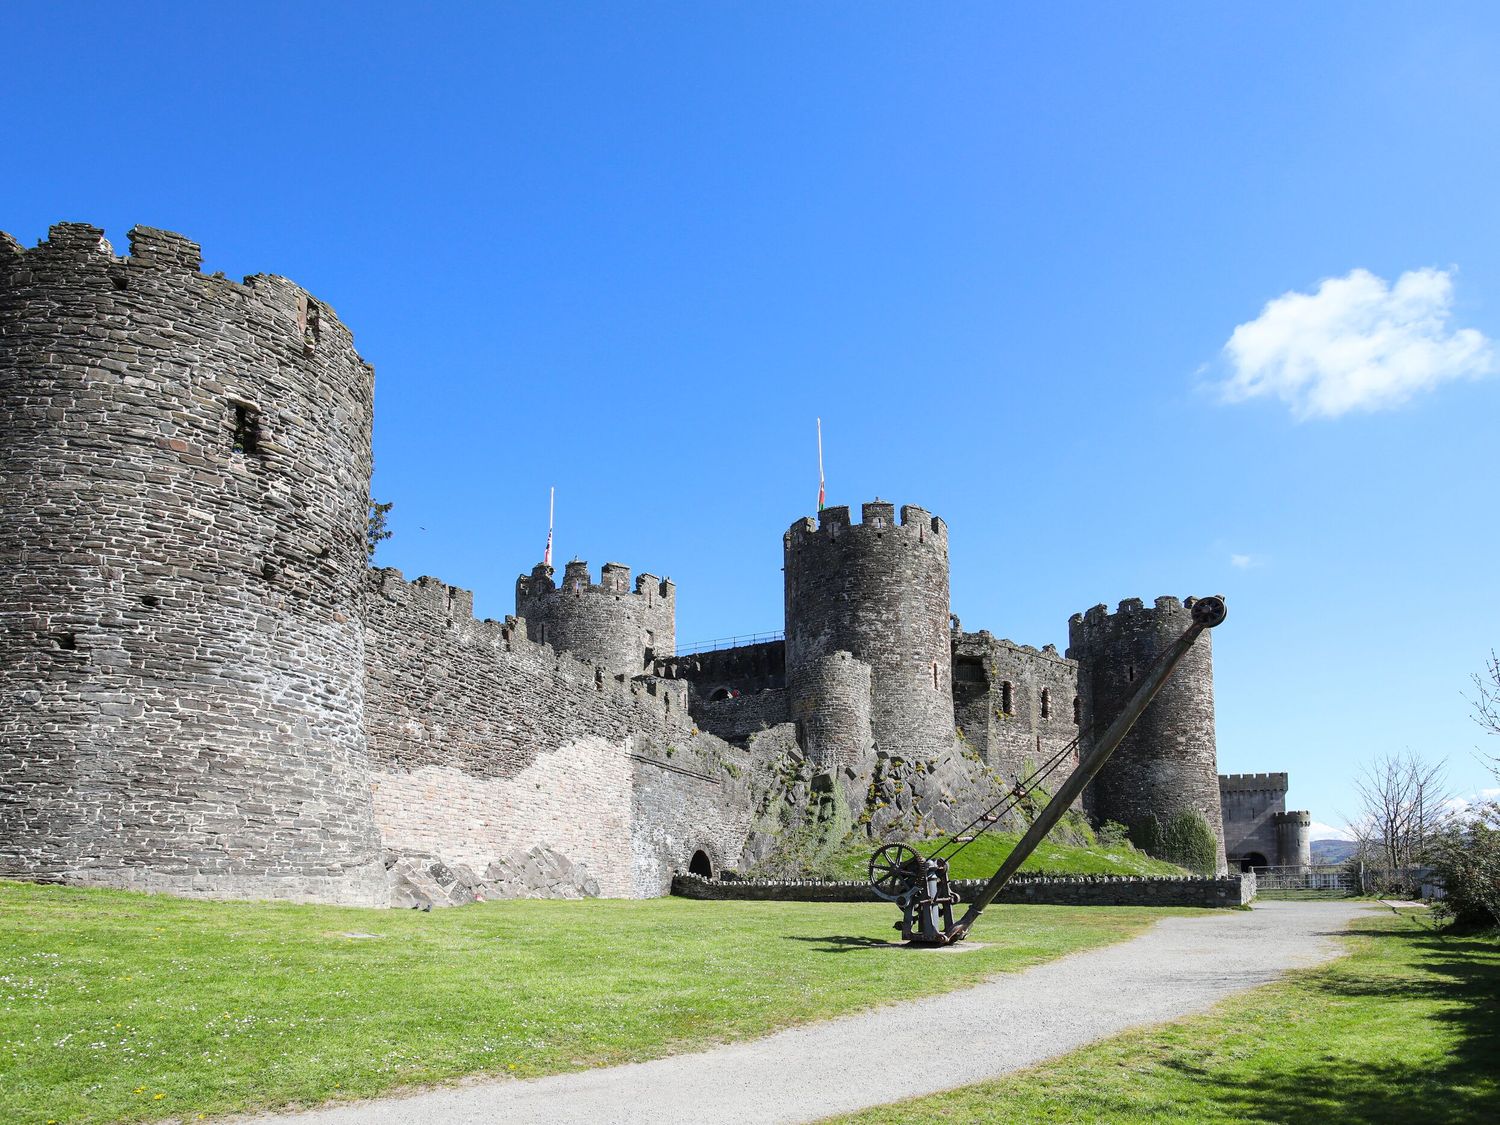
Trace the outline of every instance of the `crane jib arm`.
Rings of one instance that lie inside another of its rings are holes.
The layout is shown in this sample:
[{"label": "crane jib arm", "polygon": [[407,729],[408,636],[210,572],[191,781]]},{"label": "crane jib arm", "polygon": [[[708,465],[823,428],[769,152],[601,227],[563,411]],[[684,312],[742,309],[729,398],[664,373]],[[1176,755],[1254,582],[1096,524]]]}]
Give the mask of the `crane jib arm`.
[{"label": "crane jib arm", "polygon": [[[1191,607],[1192,624],[1157,659],[1118,714],[1046,806],[1035,817],[1027,831],[957,924],[948,922],[956,898],[947,891],[947,861],[938,859],[923,860],[906,845],[888,845],[877,852],[870,865],[876,893],[901,903],[905,914],[902,930],[908,940],[922,944],[946,944],[962,940],[979,917],[1094,778],[1168,680],[1200,634],[1223,623],[1228,611],[1220,595],[1197,599]],[[894,851],[911,855],[882,864],[879,857]],[[904,883],[903,893],[882,893],[882,887],[894,888]]]}]

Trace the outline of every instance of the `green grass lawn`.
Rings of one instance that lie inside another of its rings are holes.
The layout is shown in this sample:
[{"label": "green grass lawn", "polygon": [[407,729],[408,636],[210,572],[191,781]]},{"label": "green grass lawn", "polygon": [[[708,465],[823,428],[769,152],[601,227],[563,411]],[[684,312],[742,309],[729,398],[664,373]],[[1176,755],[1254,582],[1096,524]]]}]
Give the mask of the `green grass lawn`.
[{"label": "green grass lawn", "polygon": [[648,1058],[970,984],[989,975],[1132,936],[1165,912],[1138,908],[993,907],[975,937],[991,946],[957,957],[885,947],[897,911],[886,905],[685,901],[496,902],[429,913],[269,904],[201,902],[138,894],[0,882],[0,1121],[8,1125],[151,1120],[367,1095],[481,1072],[530,1076]]},{"label": "green grass lawn", "polygon": [[[1153,857],[1128,846],[1107,849],[1101,846],[1083,847],[1057,843],[1049,839],[1043,841],[1021,867],[1021,872],[1054,874],[1163,875],[1185,875],[1184,869]],[[980,837],[971,843],[950,862],[950,879],[990,878],[1021,839],[1019,834],[992,832]],[[831,865],[837,877],[863,879],[868,875],[868,860],[876,845],[863,843],[836,854]],[[912,842],[923,854],[931,854],[940,841],[936,839]]]},{"label": "green grass lawn", "polygon": [[1435,933],[1413,915],[1367,914],[1356,920],[1348,958],[1223,1002],[1207,1015],[1114,1038],[1007,1078],[836,1119],[849,1125],[928,1125],[935,1123],[1317,1122],[1326,1125],[1421,1122],[1425,1125],[1500,1121],[1500,935],[1448,936]]}]

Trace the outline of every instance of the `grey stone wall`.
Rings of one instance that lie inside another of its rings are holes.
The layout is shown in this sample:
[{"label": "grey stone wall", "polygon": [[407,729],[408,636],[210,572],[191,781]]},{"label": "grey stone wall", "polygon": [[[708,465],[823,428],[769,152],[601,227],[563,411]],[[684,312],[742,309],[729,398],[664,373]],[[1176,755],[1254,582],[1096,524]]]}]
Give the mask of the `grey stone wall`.
[{"label": "grey stone wall", "polygon": [[1237,867],[1243,864],[1279,864],[1279,846],[1275,817],[1284,812],[1288,780],[1287,773],[1265,773],[1222,775],[1218,777],[1226,856],[1230,865]]},{"label": "grey stone wall", "polygon": [[530,574],[518,577],[516,591],[516,615],[527,619],[529,636],[599,665],[613,673],[633,677],[650,672],[657,654],[672,654],[675,649],[675,585],[650,574],[641,574],[631,589],[629,568],[617,563],[605,563],[598,584],[592,584],[587,562],[575,560],[566,564],[562,585],[554,585],[551,568],[539,563]]},{"label": "grey stone wall", "polygon": [[784,641],[777,640],[671,657],[659,657],[656,662],[656,674],[667,678],[688,680],[693,686],[695,696],[710,700],[733,690],[748,695],[770,688],[780,688],[786,685]]},{"label": "grey stone wall", "polygon": [[[994,770],[1013,781],[1072,745],[1080,732],[1077,662],[1061,657],[1051,645],[1040,650],[992,636],[988,631],[953,634],[955,719],[964,738]],[[1070,751],[1046,788],[1053,790],[1077,764],[1076,747]]]},{"label": "grey stone wall", "polygon": [[789,682],[821,658],[843,650],[872,669],[872,723],[875,747],[907,758],[936,756],[951,748],[955,732],[951,671],[947,527],[942,520],[915,506],[903,506],[898,524],[893,504],[877,501],[863,505],[861,524],[851,524],[847,507],[824,508],[816,525],[811,519],[798,520],[784,536],[786,657]]},{"label": "grey stone wall", "polygon": [[363,726],[363,648],[359,611],[370,456],[373,374],[332,310],[284,278],[203,276],[198,246],[177,234],[137,226],[128,257],[117,257],[97,227],[65,222],[34,250],[0,235],[0,682],[0,874],[191,894],[375,903],[385,896]]},{"label": "grey stone wall", "polygon": [[696,685],[689,684],[688,705],[693,719],[701,729],[731,742],[743,744],[755,734],[788,721],[788,704],[786,690],[779,688],[766,688],[755,692],[722,699],[702,698],[697,695]]},{"label": "grey stone wall", "polygon": [[482,874],[498,861],[537,846],[586,871],[602,895],[616,897],[663,892],[674,865],[688,866],[694,841],[708,841],[716,857],[737,856],[748,828],[747,800],[738,783],[748,768],[744,752],[696,730],[686,704],[686,684],[646,676],[628,681],[603,668],[527,639],[525,620],[475,621],[470,593],[426,577],[408,583],[393,569],[371,571],[366,609],[367,727],[373,765],[375,814],[385,843],[393,852],[434,856],[446,864]]},{"label": "grey stone wall", "polygon": [[[1006,886],[995,900],[996,904],[1066,905],[1071,906],[1136,906],[1237,907],[1249,904],[1257,894],[1255,874],[1235,874],[1221,877],[1019,876]],[[687,874],[672,879],[672,894],[694,899],[823,902],[879,902],[867,882],[710,880]],[[972,902],[985,887],[985,880],[953,880],[949,886],[962,902]],[[888,903],[894,917],[899,917],[899,908]]]},{"label": "grey stone wall", "polygon": [[[1091,784],[1084,801],[1096,822],[1113,820],[1134,828],[1150,813],[1165,823],[1187,808],[1202,813],[1218,840],[1217,870],[1226,870],[1216,758],[1211,632],[1202,632],[1168,681]],[[1117,715],[1155,658],[1191,625],[1191,598],[1186,605],[1174,597],[1160,597],[1149,610],[1139,598],[1122,601],[1114,615],[1103,604],[1071,618],[1068,656],[1078,662],[1084,751]]]}]

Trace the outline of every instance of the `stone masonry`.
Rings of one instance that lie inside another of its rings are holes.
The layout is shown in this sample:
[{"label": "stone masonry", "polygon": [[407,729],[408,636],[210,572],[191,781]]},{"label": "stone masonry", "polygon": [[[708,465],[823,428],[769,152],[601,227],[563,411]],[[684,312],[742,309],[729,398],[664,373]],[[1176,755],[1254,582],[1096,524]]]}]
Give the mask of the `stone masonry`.
[{"label": "stone masonry", "polygon": [[[1061,754],[1068,769],[1156,654],[1188,624],[1184,602],[1130,600],[1072,618],[1069,656],[961,630],[949,610],[948,525],[921,508],[876,501],[796,521],[784,535],[785,639],[710,653],[676,654],[674,584],[609,562],[595,582],[586,563],[535,567],[517,580],[515,617],[477,622],[468,590],[366,566],[374,375],[331,308],[283,278],[203,276],[198,245],[165,230],[132,229],[130,256],[117,256],[98,228],[64,222],[34,249],[0,233],[0,687],[0,876],[203,895],[396,905],[455,904],[494,896],[659,896],[682,871],[712,876],[773,857],[781,832],[822,848],[852,829],[876,839],[964,826],[1044,759]],[[1221,833],[1214,741],[1212,659],[1206,634],[1084,799],[1096,818],[1126,821],[1195,808]],[[1298,851],[1299,815],[1275,808],[1266,823],[1285,855]]]}]

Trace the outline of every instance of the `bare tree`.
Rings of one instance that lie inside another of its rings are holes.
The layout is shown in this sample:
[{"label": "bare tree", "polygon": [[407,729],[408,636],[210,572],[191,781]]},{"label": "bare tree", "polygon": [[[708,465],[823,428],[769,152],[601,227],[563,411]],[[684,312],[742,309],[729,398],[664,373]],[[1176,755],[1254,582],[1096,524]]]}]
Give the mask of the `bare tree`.
[{"label": "bare tree", "polygon": [[[1500,658],[1493,649],[1482,672],[1473,674],[1472,679],[1476,694],[1469,699],[1474,711],[1473,718],[1490,735],[1500,735]],[[1500,756],[1486,755],[1485,765],[1500,779]]]},{"label": "bare tree", "polygon": [[1425,861],[1429,847],[1451,817],[1452,793],[1448,786],[1445,761],[1429,764],[1409,750],[1400,755],[1385,755],[1370,763],[1354,781],[1362,806],[1361,817],[1353,824],[1358,848],[1366,861],[1392,869],[1411,867]]}]

